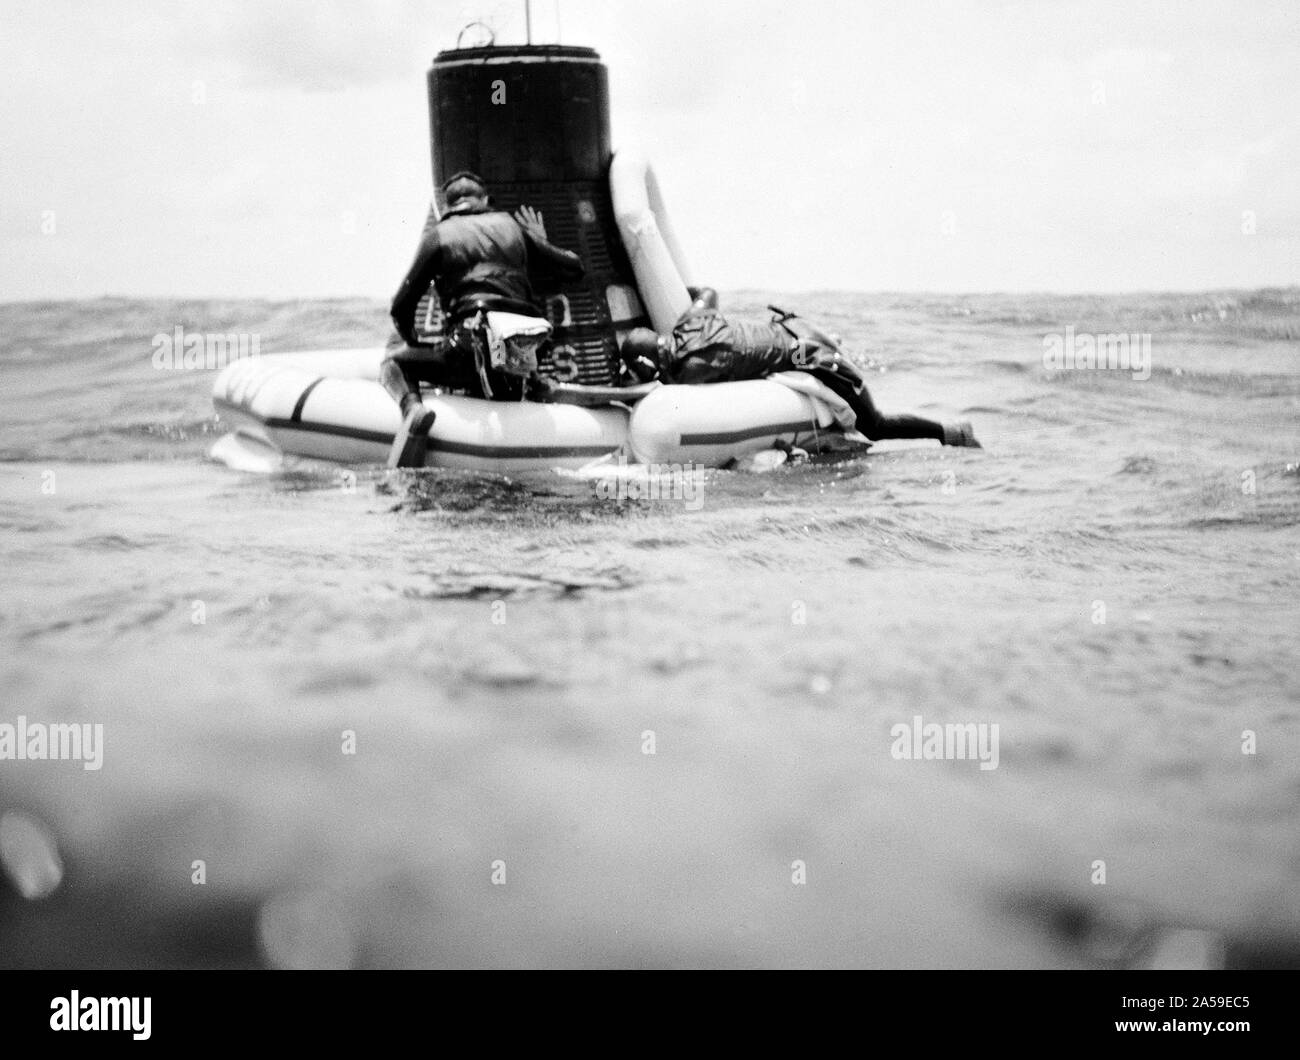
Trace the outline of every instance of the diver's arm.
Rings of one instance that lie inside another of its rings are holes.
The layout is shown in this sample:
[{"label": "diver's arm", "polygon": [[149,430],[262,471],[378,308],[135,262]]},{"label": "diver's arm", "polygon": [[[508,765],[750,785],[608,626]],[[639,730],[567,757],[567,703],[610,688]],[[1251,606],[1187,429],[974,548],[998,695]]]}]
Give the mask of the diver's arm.
[{"label": "diver's arm", "polygon": [[697,385],[733,381],[729,367],[701,355],[691,355],[673,364],[670,370],[671,383],[683,385]]},{"label": "diver's arm", "polygon": [[415,345],[415,316],[419,303],[428,291],[436,276],[440,254],[440,243],[435,224],[427,224],[415,258],[392,303],[391,316],[398,332],[409,345]]},{"label": "diver's arm", "polygon": [[585,275],[585,268],[580,257],[574,253],[557,247],[544,240],[539,240],[525,232],[525,237],[529,247],[530,264],[541,273],[566,281],[577,281]]},{"label": "diver's arm", "polygon": [[513,217],[519,225],[528,248],[530,264],[537,271],[564,281],[574,281],[582,278],[586,272],[579,255],[555,246],[548,241],[543,218],[539,212],[527,206],[522,206]]}]

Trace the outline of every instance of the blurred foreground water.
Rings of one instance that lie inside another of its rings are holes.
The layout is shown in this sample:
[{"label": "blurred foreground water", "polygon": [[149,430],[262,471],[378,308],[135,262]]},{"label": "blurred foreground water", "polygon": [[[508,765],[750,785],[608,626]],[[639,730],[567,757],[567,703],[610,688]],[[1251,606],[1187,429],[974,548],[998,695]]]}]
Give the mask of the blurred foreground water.
[{"label": "blurred foreground water", "polygon": [[[371,302],[265,303],[100,302],[0,305],[0,524],[5,559],[0,608],[0,724],[101,723],[103,764],[0,760],[0,966],[417,966],[1271,966],[1300,964],[1300,687],[1294,647],[1300,611],[1300,291],[1273,292],[1095,298],[814,295],[783,300],[838,332],[875,369],[873,388],[882,407],[973,419],[985,452],[886,442],[864,460],[705,475],[701,503],[610,501],[579,479],[305,468],[262,477],[235,473],[206,459],[216,437],[208,373],[153,370],[151,336],[173,330],[259,333],[263,351],[381,344],[384,312]],[[1044,337],[1065,330],[1151,334],[1152,374],[1044,370]],[[895,760],[891,727],[923,721],[999,725],[1000,762]],[[724,300],[731,312],[759,314],[769,298],[753,292]]]}]

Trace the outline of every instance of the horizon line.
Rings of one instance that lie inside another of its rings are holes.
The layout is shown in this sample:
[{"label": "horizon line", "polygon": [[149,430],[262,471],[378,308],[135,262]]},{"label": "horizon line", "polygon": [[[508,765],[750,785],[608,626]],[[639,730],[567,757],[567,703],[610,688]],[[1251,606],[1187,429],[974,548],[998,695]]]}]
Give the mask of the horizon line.
[{"label": "horizon line", "polygon": [[[1300,281],[1284,284],[1267,284],[1253,287],[1149,288],[1079,290],[1057,290],[1045,288],[964,290],[954,289],[881,289],[823,288],[789,289],[770,287],[718,287],[720,294],[774,294],[787,296],[842,295],[955,297],[986,297],[1009,296],[1032,297],[1105,297],[1146,295],[1179,296],[1300,291]],[[382,305],[388,300],[380,296],[360,294],[309,296],[253,296],[168,294],[134,295],[104,293],[94,296],[11,298],[0,296],[0,305],[11,306],[46,304],[74,304],[110,301],[129,302],[156,302],[165,301],[269,303],[366,301]]]}]

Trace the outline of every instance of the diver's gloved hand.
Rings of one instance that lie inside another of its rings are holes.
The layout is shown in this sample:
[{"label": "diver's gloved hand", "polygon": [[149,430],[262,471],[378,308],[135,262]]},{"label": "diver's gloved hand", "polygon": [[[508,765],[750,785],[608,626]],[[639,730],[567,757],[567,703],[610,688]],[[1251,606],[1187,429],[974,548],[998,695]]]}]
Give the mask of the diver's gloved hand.
[{"label": "diver's gloved hand", "polygon": [[715,310],[719,308],[719,298],[717,290],[710,287],[687,286],[687,291],[692,300],[691,312],[696,312],[706,310]]},{"label": "diver's gloved hand", "polygon": [[525,400],[542,403],[553,403],[557,390],[555,383],[551,380],[538,374],[534,373],[525,382]]},{"label": "diver's gloved hand", "polygon": [[646,328],[636,328],[626,336],[620,348],[620,355],[627,372],[641,383],[647,383],[660,378],[668,378],[663,370],[665,365],[665,342],[654,332]]},{"label": "diver's gloved hand", "polygon": [[644,356],[634,358],[624,358],[624,364],[628,373],[637,384],[645,384],[661,378],[661,368],[659,364]]},{"label": "diver's gloved hand", "polygon": [[543,215],[538,211],[526,205],[522,205],[514,214],[514,218],[526,232],[538,241],[547,242],[547,235]]}]

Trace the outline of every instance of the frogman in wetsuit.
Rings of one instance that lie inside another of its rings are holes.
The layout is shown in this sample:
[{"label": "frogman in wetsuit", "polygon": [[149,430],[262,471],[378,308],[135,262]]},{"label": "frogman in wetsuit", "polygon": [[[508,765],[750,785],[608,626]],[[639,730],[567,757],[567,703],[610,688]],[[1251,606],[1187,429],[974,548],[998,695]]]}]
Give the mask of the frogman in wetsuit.
[{"label": "frogman in wetsuit", "polygon": [[[534,278],[568,282],[582,277],[584,270],[579,256],[548,243],[541,215],[524,206],[513,216],[493,208],[483,179],[465,171],[452,177],[443,188],[447,208],[441,220],[431,211],[416,257],[392,303],[391,316],[405,347],[391,350],[381,367],[380,380],[400,406],[403,422],[389,459],[390,466],[422,466],[427,435],[436,414],[419,400],[419,383],[425,382],[496,400],[522,400],[533,380],[495,370],[485,362],[482,313],[506,313],[535,318],[544,315],[531,286]],[[443,313],[443,336],[432,345],[420,345],[415,331],[416,308],[432,283],[436,287]]]},{"label": "frogman in wetsuit", "polygon": [[691,288],[693,303],[677,322],[670,338],[662,338],[650,329],[636,328],[625,339],[620,352],[631,373],[645,383],[656,377],[673,384],[699,384],[763,378],[774,373],[793,370],[807,370],[847,402],[857,416],[856,429],[870,440],[932,438],[948,446],[981,448],[969,422],[946,425],[914,415],[884,415],[876,408],[862,375],[837,348],[837,343],[798,317],[778,311],[770,324],[728,321],[720,312],[715,290]]}]

